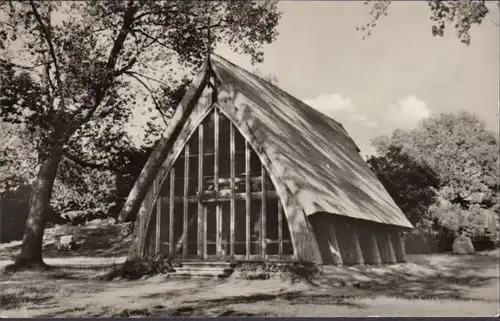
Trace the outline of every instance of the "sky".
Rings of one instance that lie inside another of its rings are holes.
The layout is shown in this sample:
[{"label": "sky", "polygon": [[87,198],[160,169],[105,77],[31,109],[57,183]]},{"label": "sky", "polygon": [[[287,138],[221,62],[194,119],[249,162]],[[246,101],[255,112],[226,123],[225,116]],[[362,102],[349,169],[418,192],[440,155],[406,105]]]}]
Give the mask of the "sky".
[{"label": "sky", "polygon": [[[278,4],[283,16],[278,27],[279,35],[275,42],[264,47],[265,60],[261,65],[251,66],[249,57],[237,55],[224,46],[218,46],[216,53],[250,71],[258,68],[262,74],[272,74],[276,76],[282,89],[343,124],[360,148],[363,155],[375,153],[369,140],[380,135],[390,135],[395,128],[407,129],[414,128],[422,119],[444,112],[457,112],[462,110],[473,112],[486,122],[487,127],[498,132],[499,106],[499,23],[498,11],[488,14],[489,20],[471,30],[472,43],[468,46],[459,41],[453,28],[446,29],[444,37],[432,37],[430,11],[426,2],[392,2],[388,16],[381,19],[369,38],[362,40],[363,34],[355,29],[369,21],[369,7],[362,1],[282,1]],[[498,10],[494,3],[491,8]]]}]

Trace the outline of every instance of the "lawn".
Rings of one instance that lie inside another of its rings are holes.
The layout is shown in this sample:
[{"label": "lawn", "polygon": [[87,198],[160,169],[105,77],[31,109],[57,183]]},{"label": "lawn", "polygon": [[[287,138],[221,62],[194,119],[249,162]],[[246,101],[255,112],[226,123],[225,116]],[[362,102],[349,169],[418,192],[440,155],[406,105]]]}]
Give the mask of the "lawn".
[{"label": "lawn", "polygon": [[[128,240],[119,238],[119,233],[108,235],[115,227],[80,229],[80,249],[74,253],[57,253],[54,246],[47,246],[46,262],[55,268],[44,272],[35,271],[12,274],[0,273],[0,315],[6,317],[53,317],[89,316],[100,317],[131,316],[165,317],[170,316],[494,316],[498,311],[499,292],[498,283],[498,251],[469,256],[437,255],[411,255],[408,263],[379,267],[324,267],[322,276],[310,282],[294,283],[281,279],[259,280],[245,280],[233,277],[223,280],[194,278],[190,279],[175,279],[160,275],[135,281],[123,280],[103,281],[102,276],[123,262]],[[9,263],[9,256],[15,254],[20,245],[14,243],[0,248],[0,268]],[[116,243],[105,248],[91,248],[102,246],[105,238],[98,235],[107,235]],[[94,243],[85,237],[87,233],[92,234]]]}]

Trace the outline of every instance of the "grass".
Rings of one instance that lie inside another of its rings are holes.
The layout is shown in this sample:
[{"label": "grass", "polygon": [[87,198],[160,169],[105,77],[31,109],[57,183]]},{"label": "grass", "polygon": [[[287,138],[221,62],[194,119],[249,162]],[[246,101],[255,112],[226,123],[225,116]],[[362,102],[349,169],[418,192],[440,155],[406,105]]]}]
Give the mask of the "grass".
[{"label": "grass", "polygon": [[[205,279],[176,280],[160,275],[133,281],[121,280],[103,281],[102,276],[113,270],[114,266],[122,263],[127,240],[120,240],[118,234],[111,234],[114,244],[105,248],[101,247],[110,227],[99,229],[80,230],[81,248],[75,252],[58,254],[54,249],[49,247],[46,262],[55,267],[48,271],[28,271],[12,274],[0,273],[0,315],[7,317],[117,317],[222,316],[494,316],[498,310],[498,251],[468,256],[438,255],[423,255],[409,256],[409,263],[378,267],[323,267],[322,277],[305,282],[293,283],[288,280],[273,278],[265,280],[249,280],[232,277],[225,280]],[[5,252],[13,253],[11,245],[0,249],[0,257],[10,257]],[[86,237],[85,233],[90,233],[100,242]],[[4,260],[0,266],[5,265],[10,261]],[[103,252],[111,258],[103,257]]]}]

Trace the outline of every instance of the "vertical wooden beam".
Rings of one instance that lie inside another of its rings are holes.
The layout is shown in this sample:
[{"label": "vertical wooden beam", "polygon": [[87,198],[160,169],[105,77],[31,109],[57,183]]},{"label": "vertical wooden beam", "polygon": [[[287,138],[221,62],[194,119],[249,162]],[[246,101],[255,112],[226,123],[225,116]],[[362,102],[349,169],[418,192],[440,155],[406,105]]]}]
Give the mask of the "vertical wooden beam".
[{"label": "vertical wooden beam", "polygon": [[[161,199],[161,195],[155,201],[156,221],[156,225],[155,246],[155,250],[156,254],[159,254],[161,249],[161,218],[162,220],[161,213],[162,203]],[[153,183],[154,189],[154,193],[152,194],[156,195],[159,187],[158,178],[159,177],[155,178]]]},{"label": "vertical wooden beam", "polygon": [[[217,108],[214,108],[214,170],[214,190],[216,195],[220,194],[219,193],[219,155],[220,151],[219,140],[219,112]],[[218,203],[216,206],[216,255],[218,256],[222,254],[222,226],[221,207]]]},{"label": "vertical wooden beam", "polygon": [[246,254],[248,258],[250,254],[250,244],[251,238],[250,229],[251,201],[250,177],[250,148],[249,143],[245,140],[245,171],[246,173],[245,178],[246,200],[246,208],[245,212],[246,218]]},{"label": "vertical wooden beam", "polygon": [[[267,247],[266,238],[266,227],[267,205],[267,195],[266,176],[266,172],[265,167],[261,164],[261,186],[262,191],[261,208],[261,220],[260,218],[261,224],[260,231],[259,235],[261,236],[261,254],[264,259],[266,256],[266,245]],[[277,204],[280,204],[279,200]],[[281,251],[280,256],[281,258]]]},{"label": "vertical wooden beam", "polygon": [[170,178],[170,190],[169,213],[169,256],[175,256],[174,233],[174,221],[175,199],[174,201],[175,193],[175,167],[171,167]]},{"label": "vertical wooden beam", "polygon": [[356,259],[355,263],[362,265],[364,264],[364,260],[362,252],[359,241],[359,237],[357,229],[354,225],[353,228],[351,230],[353,238],[353,242],[354,252]]},{"label": "vertical wooden beam", "polygon": [[379,249],[378,243],[374,232],[370,231],[370,239],[372,251],[373,259],[373,264],[380,265],[382,262]]},{"label": "vertical wooden beam", "polygon": [[234,257],[235,237],[235,195],[234,197],[235,191],[235,128],[231,121],[230,128],[230,187],[231,191],[230,208],[230,255]]},{"label": "vertical wooden beam", "polygon": [[[199,134],[198,145],[198,195],[201,196],[203,192],[203,162],[204,158],[203,151],[203,123],[199,125],[198,134]],[[197,205],[198,217],[198,241],[197,252],[199,257],[203,257],[203,243],[204,245],[203,237],[204,239],[203,232],[203,225],[204,221],[203,216],[203,206],[199,200]]]},{"label": "vertical wooden beam", "polygon": [[386,263],[395,263],[396,261],[395,253],[391,236],[389,231],[385,230],[386,242]]},{"label": "vertical wooden beam", "polygon": [[183,239],[181,240],[183,245],[182,255],[184,258],[187,256],[188,230],[188,207],[189,177],[189,165],[190,147],[189,143],[186,143],[184,151],[185,151],[184,156],[184,176],[183,211]]},{"label": "vertical wooden beam", "polygon": [[283,220],[282,222],[283,214],[283,209],[280,200],[279,196],[277,200],[278,204],[276,205],[278,205],[277,209],[278,209],[277,213],[278,217],[278,233],[279,247],[278,252],[279,250],[279,257],[282,258],[283,252]]},{"label": "vertical wooden beam", "polygon": [[406,262],[406,251],[405,247],[404,236],[402,231],[399,231],[397,234],[400,250],[400,256],[398,259],[399,262]]},{"label": "vertical wooden beam", "polygon": [[342,266],[343,265],[343,261],[338,242],[335,229],[333,224],[330,225],[330,229],[331,239],[333,244],[331,244],[333,248],[330,248],[330,249],[334,254],[336,263],[338,266]]}]

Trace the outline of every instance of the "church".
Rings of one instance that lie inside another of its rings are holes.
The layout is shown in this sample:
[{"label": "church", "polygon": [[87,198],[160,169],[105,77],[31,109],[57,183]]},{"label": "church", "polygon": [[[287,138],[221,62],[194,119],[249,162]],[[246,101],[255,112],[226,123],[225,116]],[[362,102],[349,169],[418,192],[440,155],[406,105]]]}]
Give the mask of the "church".
[{"label": "church", "polygon": [[135,235],[128,259],[160,254],[181,262],[308,262],[327,265],[381,264],[405,261],[403,232],[413,227],[360,156],[358,147],[341,124],[321,113],[272,84],[214,54],[210,55],[173,115],[163,136],[158,142],[132,190],[129,199],[136,199],[134,203],[123,208],[119,218],[124,221],[135,221]]}]

